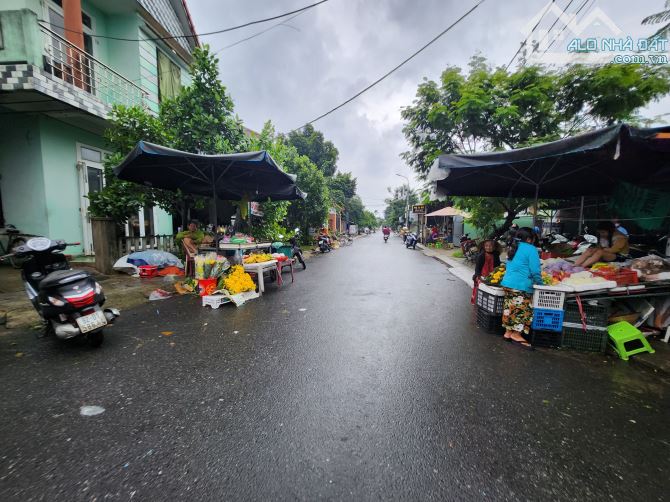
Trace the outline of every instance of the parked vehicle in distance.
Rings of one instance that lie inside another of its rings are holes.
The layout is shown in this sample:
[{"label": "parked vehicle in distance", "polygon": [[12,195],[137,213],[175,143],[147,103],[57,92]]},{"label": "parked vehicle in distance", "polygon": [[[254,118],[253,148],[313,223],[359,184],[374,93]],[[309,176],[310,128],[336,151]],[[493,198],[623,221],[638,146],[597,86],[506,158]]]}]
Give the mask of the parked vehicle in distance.
[{"label": "parked vehicle in distance", "polygon": [[409,249],[409,248],[416,249],[416,245],[418,241],[416,234],[413,232],[411,232],[406,235],[405,244],[406,248]]},{"label": "parked vehicle in distance", "polygon": [[47,335],[53,334],[60,339],[69,339],[79,337],[85,337],[93,347],[99,347],[104,341],[103,329],[121,314],[115,309],[102,309],[106,299],[101,286],[86,270],[72,270],[63,252],[67,246],[79,245],[79,243],[68,244],[61,240],[54,240],[44,237],[32,237],[24,244],[14,248],[13,253],[2,256],[0,260],[15,258],[21,259],[22,278],[29,299],[44,322]]}]

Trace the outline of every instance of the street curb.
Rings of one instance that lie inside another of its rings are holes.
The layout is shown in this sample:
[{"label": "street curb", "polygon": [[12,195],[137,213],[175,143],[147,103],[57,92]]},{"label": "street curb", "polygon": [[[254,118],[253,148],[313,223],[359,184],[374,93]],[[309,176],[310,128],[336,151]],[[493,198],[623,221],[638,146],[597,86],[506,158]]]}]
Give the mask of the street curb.
[{"label": "street curb", "polygon": [[434,254],[430,252],[430,249],[419,243],[417,244],[417,248],[421,249],[424,256],[430,257],[435,259],[446,265],[451,273],[459,279],[466,283],[470,288],[474,287],[473,279],[472,281],[473,270],[459,262],[455,260],[438,254]]}]

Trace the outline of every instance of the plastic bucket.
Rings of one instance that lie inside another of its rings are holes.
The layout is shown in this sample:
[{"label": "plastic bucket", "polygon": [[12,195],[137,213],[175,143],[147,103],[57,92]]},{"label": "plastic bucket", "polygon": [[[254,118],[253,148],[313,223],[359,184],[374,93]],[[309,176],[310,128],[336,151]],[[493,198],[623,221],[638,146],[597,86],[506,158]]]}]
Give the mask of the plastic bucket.
[{"label": "plastic bucket", "polygon": [[209,278],[207,279],[198,279],[199,292],[200,296],[211,295],[216,289],[218,278]]}]

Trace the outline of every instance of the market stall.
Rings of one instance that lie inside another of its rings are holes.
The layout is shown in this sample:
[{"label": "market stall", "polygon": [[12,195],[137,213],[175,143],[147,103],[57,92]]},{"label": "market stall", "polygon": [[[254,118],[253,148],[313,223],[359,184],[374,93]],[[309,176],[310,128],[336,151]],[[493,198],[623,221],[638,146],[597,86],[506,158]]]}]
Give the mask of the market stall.
[{"label": "market stall", "polygon": [[[624,185],[635,189],[651,190],[663,199],[670,196],[670,127],[639,129],[625,124],[617,125],[542,145],[514,150],[470,155],[442,155],[435,162],[429,175],[437,195],[505,197],[528,197],[536,200],[595,195],[610,196]],[[567,260],[554,258],[543,261],[543,286],[536,287],[533,302],[534,311],[531,344],[538,346],[567,347],[580,350],[603,351],[610,344],[623,359],[640,351],[652,351],[642,331],[665,331],[664,340],[670,338],[667,328],[670,323],[670,259],[649,256],[639,260],[613,264],[598,264],[588,269],[580,269]],[[504,273],[504,265],[489,275],[477,292],[477,324],[490,332],[500,332],[504,292],[499,286]],[[667,215],[661,215],[660,220],[668,224]]]},{"label": "market stall", "polygon": [[[247,152],[231,154],[211,155],[189,153],[146,142],[140,141],[119,165],[114,169],[114,173],[121,179],[142,184],[149,187],[209,197],[213,200],[216,214],[217,199],[235,201],[256,202],[304,199],[306,195],[296,186],[296,176],[283,171],[266,151]],[[203,304],[216,308],[227,301],[240,304],[254,297],[257,286],[259,295],[265,291],[264,274],[269,272],[280,286],[282,282],[281,275],[284,265],[290,258],[286,253],[269,254],[257,252],[271,247],[271,243],[257,243],[253,237],[236,233],[218,233],[218,221],[212,221],[217,233],[210,244],[199,246],[197,255],[193,249],[187,252],[187,261],[193,261],[194,275],[178,285],[178,293],[199,293],[203,298]],[[230,261],[223,254],[227,251],[235,252]],[[256,279],[258,286],[252,281],[252,274]]]}]

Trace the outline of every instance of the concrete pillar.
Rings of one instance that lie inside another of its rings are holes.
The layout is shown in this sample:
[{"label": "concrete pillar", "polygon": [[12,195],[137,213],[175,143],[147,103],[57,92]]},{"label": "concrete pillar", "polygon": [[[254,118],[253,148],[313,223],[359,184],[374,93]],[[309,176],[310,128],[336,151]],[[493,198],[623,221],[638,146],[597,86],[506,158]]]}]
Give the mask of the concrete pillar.
[{"label": "concrete pillar", "polygon": [[90,75],[90,68],[89,67],[92,63],[83,56],[84,45],[81,0],[63,0],[62,3],[64,15],[64,25],[65,37],[67,41],[79,48],[81,52],[75,49],[68,48],[68,63],[72,78],[72,84],[83,89],[85,84],[85,75]]},{"label": "concrete pillar", "polygon": [[63,0],[62,4],[64,15],[65,38],[71,43],[83,50],[84,48],[84,43],[82,17],[81,0]]},{"label": "concrete pillar", "polygon": [[108,275],[113,273],[113,266],[118,258],[117,230],[117,226],[114,220],[110,218],[91,217],[93,243],[95,255],[95,268],[100,272]]}]

